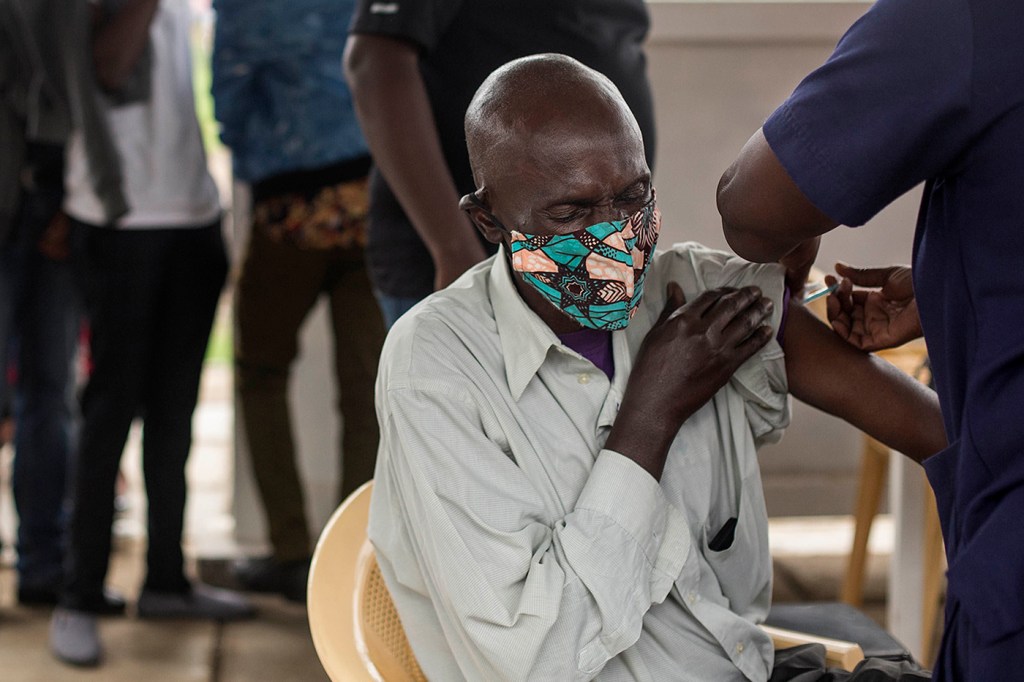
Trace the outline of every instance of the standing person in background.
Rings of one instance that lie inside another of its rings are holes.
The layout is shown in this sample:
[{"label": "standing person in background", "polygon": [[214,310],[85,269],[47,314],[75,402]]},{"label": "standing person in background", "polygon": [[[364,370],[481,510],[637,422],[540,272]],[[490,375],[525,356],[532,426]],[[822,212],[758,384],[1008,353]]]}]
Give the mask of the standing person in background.
[{"label": "standing person in background", "polygon": [[[81,317],[68,219],[60,210],[63,198],[64,147],[73,127],[82,132],[95,171],[91,178],[106,222],[125,212],[117,156],[94,100],[91,73],[80,58],[86,49],[88,26],[85,4],[55,0],[0,0],[0,183],[0,413],[11,405],[15,426],[12,485],[18,518],[17,600],[23,605],[55,605],[62,585],[66,527],[66,480],[73,448],[75,357]],[[123,611],[124,601],[111,595],[104,608]],[[17,384],[10,386],[8,368],[16,368]]]},{"label": "standing person in background", "polygon": [[83,395],[83,423],[73,495],[67,582],[51,623],[50,646],[57,658],[73,665],[96,665],[102,656],[95,617],[104,609],[103,589],[110,556],[114,493],[118,466],[133,419],[143,419],[143,464],[148,502],[148,543],[145,581],[136,606],[139,618],[203,618],[225,620],[251,616],[254,610],[242,596],[191,582],[185,575],[181,542],[186,494],[185,464],[191,447],[191,420],[197,399],[202,363],[216,307],[227,269],[218,193],[206,165],[191,86],[190,15],[187,0],[113,0],[98,4],[91,51],[99,85],[108,106],[106,114],[123,166],[129,213],[113,223],[104,223],[99,203],[89,184],[90,168],[77,137],[72,140],[68,158],[66,211],[85,241],[86,303],[91,325],[94,368]]},{"label": "standing person in background", "polygon": [[949,564],[945,627],[934,679],[945,681],[1021,679],[1024,656],[1024,424],[1024,275],[1024,153],[1024,5],[1017,0],[879,0],[845,35],[826,64],[808,76],[750,140],[720,183],[718,198],[726,236],[741,257],[766,261],[789,255],[795,267],[814,259],[818,236],[840,224],[859,226],[916,184],[925,183],[914,246],[913,285],[907,268],[838,269],[854,283],[883,288],[851,295],[848,281],[829,306],[837,333],[864,349],[880,348],[907,341],[923,328],[950,446],[924,463],[936,496]]},{"label": "standing person in background", "polygon": [[236,292],[236,381],[239,407],[253,467],[268,522],[273,555],[237,565],[236,577],[246,589],[279,593],[303,603],[312,546],[287,399],[290,370],[298,352],[298,333],[309,313],[323,294],[329,298],[335,349],[334,365],[343,430],[340,448],[343,455],[339,501],[372,477],[378,441],[373,389],[384,330],[366,271],[364,255],[369,157],[340,68],[345,34],[355,1],[298,0],[285,4],[271,0],[217,0],[213,93],[224,142],[232,149],[235,177],[253,184],[252,230]]},{"label": "standing person in background", "polygon": [[490,72],[512,59],[536,53],[562,52],[607,75],[619,88],[642,129],[648,163],[652,165],[655,145],[652,103],[643,44],[650,24],[643,0],[569,0],[562,2],[527,0],[511,3],[500,0],[407,0],[385,3],[360,0],[344,60],[357,107],[375,162],[371,183],[368,255],[374,287],[387,325],[431,292],[445,287],[494,249],[486,244],[457,205],[460,196],[474,190],[463,130],[463,117],[474,93]]},{"label": "standing person in background", "polygon": [[[18,514],[18,602],[24,605],[56,605],[63,579],[66,520],[67,474],[71,461],[75,415],[74,400],[74,368],[81,311],[72,260],[68,219],[62,212],[64,145],[32,142],[28,145],[23,172],[26,176],[18,217],[7,243],[0,247],[0,336],[0,405],[10,400],[14,422],[14,460],[12,489]],[[115,598],[119,611],[125,602]],[[15,379],[10,387],[8,373]]]}]

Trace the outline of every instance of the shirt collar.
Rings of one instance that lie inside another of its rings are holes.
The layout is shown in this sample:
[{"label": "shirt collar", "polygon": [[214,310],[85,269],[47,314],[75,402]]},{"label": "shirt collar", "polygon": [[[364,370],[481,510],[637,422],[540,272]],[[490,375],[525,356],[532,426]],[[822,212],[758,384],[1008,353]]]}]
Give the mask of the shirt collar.
[{"label": "shirt collar", "polygon": [[505,363],[506,378],[513,398],[518,401],[526,387],[541,367],[550,348],[560,343],[553,331],[529,308],[516,289],[504,250],[500,249],[494,258],[489,275],[490,295]]}]

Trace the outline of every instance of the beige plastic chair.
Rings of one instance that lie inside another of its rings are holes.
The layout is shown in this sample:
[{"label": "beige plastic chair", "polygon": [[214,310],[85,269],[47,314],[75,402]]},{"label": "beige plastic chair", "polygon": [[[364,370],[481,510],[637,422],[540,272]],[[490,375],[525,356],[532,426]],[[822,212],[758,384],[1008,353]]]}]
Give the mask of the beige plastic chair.
[{"label": "beige plastic chair", "polygon": [[325,670],[333,682],[427,682],[416,661],[381,574],[366,532],[372,481],[354,491],[332,515],[318,541],[310,567],[307,596],[308,619],[315,648]]},{"label": "beige plastic chair", "polygon": [[[353,492],[333,514],[319,538],[310,567],[307,596],[308,619],[314,645],[323,667],[333,682],[427,682],[412,651],[376,561],[374,551],[366,535],[372,480]],[[861,647],[853,642],[824,638],[784,629],[762,626],[772,638],[777,649],[808,643],[825,644],[828,664],[850,670],[865,657]]]}]

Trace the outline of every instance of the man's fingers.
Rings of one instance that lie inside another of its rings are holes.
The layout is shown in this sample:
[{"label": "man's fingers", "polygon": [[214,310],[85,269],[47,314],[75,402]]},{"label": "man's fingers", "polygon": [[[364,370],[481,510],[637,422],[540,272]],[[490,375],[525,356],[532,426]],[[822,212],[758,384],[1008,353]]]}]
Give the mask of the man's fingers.
[{"label": "man's fingers", "polygon": [[687,305],[687,310],[692,312],[701,317],[705,316],[716,307],[719,302],[731,294],[735,293],[738,290],[727,288],[716,288],[707,290],[703,292],[695,299]]},{"label": "man's fingers", "polygon": [[744,308],[728,319],[722,330],[721,342],[727,346],[739,346],[756,330],[765,325],[770,326],[771,318],[774,308],[774,304],[769,298],[757,297]]},{"label": "man's fingers", "polygon": [[686,304],[686,300],[684,292],[677,282],[671,281],[666,285],[666,302],[662,312],[659,317],[658,324],[665,322],[668,319],[680,308]]},{"label": "man's fingers", "polygon": [[744,362],[755,354],[769,342],[773,334],[773,328],[769,325],[761,325],[752,331],[748,336],[735,346],[735,367],[739,367]]},{"label": "man's fingers", "polygon": [[756,301],[761,298],[761,290],[755,286],[747,286],[739,289],[721,288],[710,291],[717,293],[712,304],[703,311],[702,316],[706,317],[713,316],[724,327],[733,317]]},{"label": "man's fingers", "polygon": [[666,291],[668,303],[675,308],[679,308],[686,304],[686,296],[678,282],[670,281],[667,286]]}]

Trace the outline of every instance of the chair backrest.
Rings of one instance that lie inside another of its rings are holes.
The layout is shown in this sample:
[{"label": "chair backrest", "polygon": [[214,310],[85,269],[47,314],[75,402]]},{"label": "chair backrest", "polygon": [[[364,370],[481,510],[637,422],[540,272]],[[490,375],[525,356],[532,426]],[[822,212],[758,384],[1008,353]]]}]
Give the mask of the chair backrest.
[{"label": "chair backrest", "polygon": [[351,494],[333,514],[320,536],[311,562],[307,594],[307,612],[314,645],[323,667],[333,682],[358,682],[372,680],[379,682],[427,682],[413,654],[376,561],[373,549],[366,532],[372,483],[368,482]]}]

